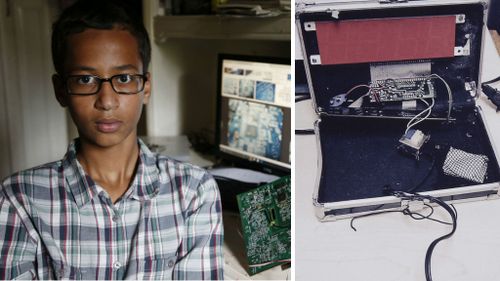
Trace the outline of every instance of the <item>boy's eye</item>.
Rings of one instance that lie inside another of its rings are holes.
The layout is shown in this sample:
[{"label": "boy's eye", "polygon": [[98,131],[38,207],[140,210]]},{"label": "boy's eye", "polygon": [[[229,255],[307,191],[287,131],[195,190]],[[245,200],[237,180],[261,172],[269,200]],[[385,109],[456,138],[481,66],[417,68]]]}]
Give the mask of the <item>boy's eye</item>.
[{"label": "boy's eye", "polygon": [[130,83],[132,80],[132,76],[129,74],[121,74],[123,75],[118,75],[116,79],[119,83]]},{"label": "boy's eye", "polygon": [[77,80],[78,83],[81,84],[95,84],[96,82],[96,78],[92,76],[88,75],[83,75],[85,76],[80,76]]},{"label": "boy's eye", "polygon": [[79,76],[75,79],[78,84],[85,85],[93,84],[97,83],[96,78],[96,77],[89,75],[81,75],[83,76]]}]

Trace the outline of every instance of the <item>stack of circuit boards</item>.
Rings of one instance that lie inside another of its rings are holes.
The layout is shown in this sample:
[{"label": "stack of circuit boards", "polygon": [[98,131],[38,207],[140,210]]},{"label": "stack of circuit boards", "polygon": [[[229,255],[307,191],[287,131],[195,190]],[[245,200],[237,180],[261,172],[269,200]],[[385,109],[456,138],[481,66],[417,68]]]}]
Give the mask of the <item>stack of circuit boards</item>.
[{"label": "stack of circuit boards", "polygon": [[289,175],[276,181],[267,184],[250,191],[238,195],[237,199],[240,212],[248,262],[248,273],[252,275],[278,265],[289,263],[291,258],[291,180]]}]

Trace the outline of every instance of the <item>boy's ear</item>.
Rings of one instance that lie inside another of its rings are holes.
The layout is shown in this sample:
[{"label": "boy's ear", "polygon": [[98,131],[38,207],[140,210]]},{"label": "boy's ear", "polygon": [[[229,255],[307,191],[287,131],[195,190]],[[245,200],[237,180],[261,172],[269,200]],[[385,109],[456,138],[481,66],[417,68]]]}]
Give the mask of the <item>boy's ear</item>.
[{"label": "boy's ear", "polygon": [[63,79],[60,75],[56,74],[55,73],[52,77],[52,81],[56,98],[59,103],[62,107],[67,107],[68,101],[67,103],[67,99],[68,95],[66,93],[64,85]]},{"label": "boy's ear", "polygon": [[147,79],[145,83],[145,85],[143,91],[144,96],[143,103],[143,104],[147,104],[149,101],[149,100],[151,93],[151,76],[150,72],[148,72],[144,75],[146,75]]}]

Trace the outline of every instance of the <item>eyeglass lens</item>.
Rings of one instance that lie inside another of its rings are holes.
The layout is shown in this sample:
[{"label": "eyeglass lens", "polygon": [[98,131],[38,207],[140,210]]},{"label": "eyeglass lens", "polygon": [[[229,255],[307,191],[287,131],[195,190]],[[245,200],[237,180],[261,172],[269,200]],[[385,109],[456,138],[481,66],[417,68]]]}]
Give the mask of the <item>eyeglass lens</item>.
[{"label": "eyeglass lens", "polygon": [[103,82],[110,81],[114,90],[118,93],[127,94],[135,94],[143,90],[144,80],[141,75],[119,74],[121,75],[115,75],[108,79],[105,79],[94,76],[88,75],[81,75],[71,76],[67,78],[67,86],[69,94],[94,94],[98,92]]}]

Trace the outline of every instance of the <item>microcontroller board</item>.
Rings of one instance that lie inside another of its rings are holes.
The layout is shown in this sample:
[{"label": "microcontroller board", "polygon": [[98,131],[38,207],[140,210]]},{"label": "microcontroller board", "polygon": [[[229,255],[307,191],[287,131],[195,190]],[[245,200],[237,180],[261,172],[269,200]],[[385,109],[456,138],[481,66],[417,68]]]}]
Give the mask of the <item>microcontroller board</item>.
[{"label": "microcontroller board", "polygon": [[248,273],[252,275],[275,266],[290,262],[291,256],[291,177],[287,176],[247,192],[238,194],[237,199],[241,218],[243,234],[245,242],[247,258],[249,266]]},{"label": "microcontroller board", "polygon": [[435,98],[435,90],[433,82],[429,77],[416,77],[414,78],[389,79],[372,81],[370,84],[370,102],[386,102],[399,101],[412,100],[424,98]]}]

